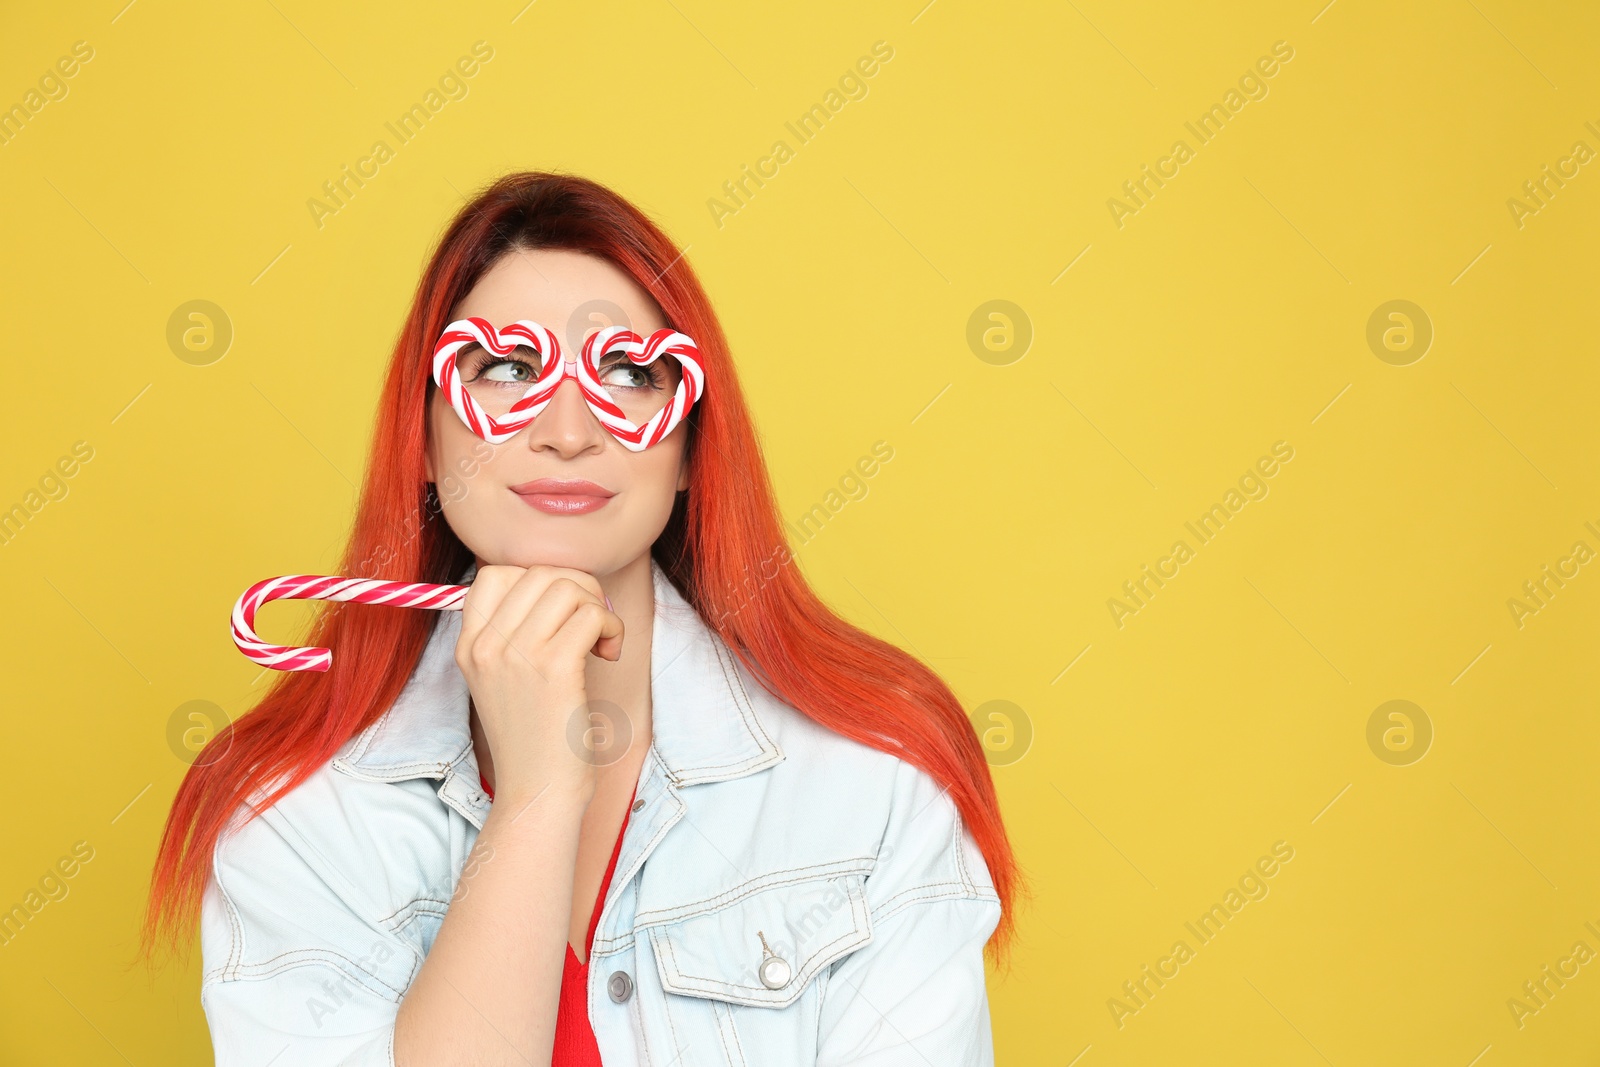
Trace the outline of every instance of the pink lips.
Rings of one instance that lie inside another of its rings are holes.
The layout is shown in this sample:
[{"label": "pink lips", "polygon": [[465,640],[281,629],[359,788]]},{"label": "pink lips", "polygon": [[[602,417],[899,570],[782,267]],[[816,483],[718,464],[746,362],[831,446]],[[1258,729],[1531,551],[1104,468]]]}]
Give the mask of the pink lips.
[{"label": "pink lips", "polygon": [[582,514],[597,510],[605,505],[614,492],[587,480],[566,480],[543,478],[529,482],[511,486],[510,490],[520,496],[524,502],[541,511],[552,514]]}]

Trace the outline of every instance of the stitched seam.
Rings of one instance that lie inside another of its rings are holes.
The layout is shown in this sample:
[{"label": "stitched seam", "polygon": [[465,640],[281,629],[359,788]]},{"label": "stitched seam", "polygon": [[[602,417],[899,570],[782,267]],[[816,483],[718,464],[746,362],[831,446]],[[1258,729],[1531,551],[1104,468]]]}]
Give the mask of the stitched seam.
[{"label": "stitched seam", "polygon": [[394,704],[401,697],[395,696],[395,701],[390,701],[389,705],[373,724],[363,731],[366,735],[362,742],[358,755],[352,754],[352,763],[356,760],[362,760],[378,741],[378,737],[388,729],[390,721],[394,716]]},{"label": "stitched seam", "polygon": [[[371,913],[370,903],[361,891],[338,866],[330,862],[300,830],[279,805],[273,805],[261,814],[265,829],[272,831],[313,874],[351,915],[367,925],[373,925],[368,918]],[[292,954],[324,951],[348,963],[357,974],[367,974],[386,989],[394,991],[397,998],[403,993],[341,953],[330,950],[298,949],[246,965],[241,959],[230,966],[229,978],[242,978],[249,971],[265,967]],[[411,946],[401,941],[398,946],[410,950]],[[310,851],[310,856],[300,847],[302,843]],[[360,899],[361,907],[354,904],[353,899]]]},{"label": "stitched seam", "polygon": [[821,969],[816,977],[815,984],[817,995],[813,1000],[814,1012],[814,1017],[812,1021],[813,1047],[820,1048],[822,1044],[821,1019],[823,1005],[826,1001],[828,988],[839,961],[835,961],[829,965]]},{"label": "stitched seam", "polygon": [[[866,857],[853,857],[847,859],[772,872],[713,897],[668,909],[657,909],[636,914],[634,925],[636,929],[676,922],[706,914],[744,899],[749,896],[772,889],[785,887],[805,881],[864,874],[872,869],[872,860]],[[777,875],[791,876],[769,881]],[[855,866],[840,868],[844,863]],[[820,870],[828,873],[817,874]]]},{"label": "stitched seam", "polygon": [[866,899],[865,886],[859,886],[850,895],[851,899],[852,915],[856,920],[858,925],[864,924],[868,941],[872,940],[874,923]]},{"label": "stitched seam", "polygon": [[[669,967],[672,973],[675,978],[681,976],[681,971],[677,964],[675,953],[675,949],[670,939],[662,938],[660,940],[664,945],[668,959]],[[661,945],[657,944],[657,940],[652,934],[652,943],[656,944],[658,953],[659,953]]]},{"label": "stitched seam", "polygon": [[[813,975],[833,960],[823,958],[837,946],[858,937],[856,944],[863,944],[871,939],[870,930],[860,930],[860,921],[863,917],[855,908],[860,893],[851,892],[853,924],[850,930],[828,943],[815,949],[807,958],[807,964],[799,970],[792,982],[796,988],[785,1000],[777,999],[778,991],[758,990],[754,987],[738,985],[714,978],[686,973],[678,964],[672,940],[663,932],[659,938],[652,932],[652,943],[659,945],[664,943],[674,980],[687,987],[691,983],[700,983],[697,992],[722,993],[732,998],[745,998],[739,1002],[759,1006],[787,1006],[799,998]],[[749,999],[752,993],[759,994],[766,992],[772,998],[765,1000]]]},{"label": "stitched seam", "polygon": [[[371,746],[371,741],[352,751],[347,755],[334,758],[331,762],[336,769],[350,776],[363,780],[391,784],[395,781],[417,776],[441,778],[453,767],[462,761],[472,746],[470,738],[461,750],[447,762],[437,760],[382,764],[370,768],[357,766]],[[375,726],[385,723],[390,712],[386,712]]]},{"label": "stitched seam", "polygon": [[951,895],[968,896],[962,883],[951,881],[941,881],[920,884],[902,891],[886,899],[877,911],[880,915],[892,909],[897,909],[906,900],[941,899]]},{"label": "stitched seam", "polygon": [[728,658],[731,654],[715,634],[710,634],[713,653],[739,715],[742,723],[753,738],[759,738],[760,752],[744,759],[718,764],[698,765],[689,769],[688,774],[696,778],[716,772],[759,767],[781,754],[755,715],[749,699],[736,670],[730,671]]},{"label": "stitched seam", "polygon": [[232,973],[234,967],[242,955],[244,938],[241,918],[231,896],[227,891],[221,877],[221,865],[218,858],[223,842],[223,834],[213,848],[213,874],[225,905],[225,914],[228,919],[231,931],[231,936],[228,956],[219,971],[224,977]]},{"label": "stitched seam", "polygon": [[404,996],[404,990],[408,990],[414,981],[421,968],[424,960],[419,948],[414,948],[408,945],[407,948],[411,949],[413,957],[413,964],[405,980],[403,990],[401,995]]},{"label": "stitched seam", "polygon": [[[858,862],[863,859],[859,857],[849,860],[833,861],[776,871],[752,880],[716,896],[670,909],[658,909],[640,914],[635,926],[654,925],[662,921],[655,917],[669,915],[676,916],[672,921],[699,916],[736,902],[748,896],[771,889],[784,887],[812,879],[815,872],[830,870],[829,874],[815,876],[817,880],[826,877],[865,873],[862,869],[854,867],[833,871],[837,864]],[[768,881],[775,875],[788,875],[792,876]]]},{"label": "stitched seam", "polygon": [[982,895],[974,896],[962,891],[939,891],[947,888],[958,889],[956,883],[940,883],[904,892],[886,902],[881,910],[873,918],[874,923],[883,923],[907,908],[916,904],[965,899],[977,902],[998,903],[998,896]]},{"label": "stitched seam", "polygon": [[737,664],[731,671],[729,666],[732,654],[714,634],[713,646],[724,675],[729,681],[730,689],[736,690],[739,698],[735,702],[748,727],[763,740],[762,748],[770,754],[776,747],[755,716],[753,707],[738,675]]},{"label": "stitched seam", "polygon": [[345,761],[352,764],[360,759],[370,748],[380,727],[380,723],[386,720],[390,709],[386,709],[383,716],[361,732],[360,738]]},{"label": "stitched seam", "polygon": [[314,958],[332,957],[349,964],[354,969],[363,973],[369,973],[362,968],[352,959],[343,953],[333,949],[299,948],[287,950],[274,956],[250,964],[244,965],[244,969],[265,968],[277,961],[299,956],[306,956]]},{"label": "stitched seam", "polygon": [[636,987],[634,995],[629,998],[631,1005],[631,1011],[635,1024],[636,1032],[639,1036],[640,1044],[643,1049],[646,1067],[653,1063],[655,1059],[651,1051],[647,1030],[643,1017],[641,1004],[642,998]]},{"label": "stitched seam", "polygon": [[440,777],[451,764],[438,760],[414,761],[395,764],[386,764],[372,768],[361,768],[359,776],[374,781],[385,781],[377,776],[424,770],[430,770],[440,772],[436,775],[427,775],[431,777]]},{"label": "stitched seam", "polygon": [[718,1036],[723,1048],[725,1058],[731,1067],[738,1067],[728,1043],[724,1017],[721,1003],[713,1002],[712,1009]]},{"label": "stitched seam", "polygon": [[[477,809],[476,805],[462,798],[458,798],[450,789],[462,776],[454,769],[456,764],[451,764],[447,769],[436,795],[446,807],[460,816],[481,833],[485,815]],[[492,803],[485,808],[492,807]]]},{"label": "stitched seam", "polygon": [[[830,959],[800,972],[792,982],[798,987],[787,999],[756,999],[749,994],[748,987],[733,986],[712,980],[698,979],[707,985],[691,989],[694,994],[705,994],[706,998],[753,1007],[778,1008],[790,1006],[802,997],[809,981],[821,968],[834,961]],[[842,941],[847,941],[850,935],[846,935],[813,954],[815,958]],[[847,947],[854,948],[870,941],[870,936],[864,936]],[[686,990],[692,988],[686,983],[681,983]],[[693,978],[680,973],[679,978]],[[671,953],[670,942],[667,950]],[[673,970],[678,971],[674,962]],[[667,990],[676,993],[680,990]]]},{"label": "stitched seam", "polygon": [[[672,1016],[672,1009],[670,1000],[663,1000],[663,1013],[667,1020],[672,1039],[675,1059],[681,1059],[688,1050],[681,1045]],[[672,965],[674,971],[676,971],[675,961]],[[671,948],[670,943],[668,949],[670,954]]]},{"label": "stitched seam", "polygon": [[[635,860],[634,864],[623,881],[624,886],[631,882],[642,866],[645,859],[650,855],[661,840],[681,819],[687,810],[687,806],[680,798],[676,798],[680,806],[671,818],[667,820],[657,832],[644,846],[641,850],[639,859]],[[636,914],[634,926],[637,930],[640,926]]]},{"label": "stitched seam", "polygon": [[592,947],[591,956],[595,958],[607,957],[632,947],[635,942],[632,931],[628,931],[626,935],[613,939],[602,939],[598,936]]},{"label": "stitched seam", "polygon": [[732,1035],[738,1054],[738,1067],[746,1067],[748,1062],[742,1047],[742,1042],[739,1036],[736,1024],[736,1018],[730,1007],[724,1006],[728,1027]]},{"label": "stitched seam", "polygon": [[[343,954],[331,950],[309,949],[297,949],[258,963],[250,964],[240,968],[240,973],[227,981],[235,982],[263,980],[284,972],[302,967],[324,966],[348,978],[355,978],[357,984],[371,992],[378,992],[326,957],[331,956],[348,963],[353,971],[367,976],[393,994],[392,999],[398,1001],[404,993],[404,989],[397,989],[373,973],[362,968]],[[272,966],[273,962],[296,956],[307,958],[294,959]]]},{"label": "stitched seam", "polygon": [[964,854],[963,827],[959,816],[954,820],[953,835],[953,845],[955,852],[956,863],[961,883],[973,894],[977,894],[977,888],[968,870]]},{"label": "stitched seam", "polygon": [[441,913],[449,907],[449,901],[430,897],[418,897],[378,920],[382,924],[389,925],[402,913],[410,910],[414,913],[399,921],[395,926],[403,926],[414,918],[418,912],[430,912],[434,910],[419,907],[424,904],[437,904]]},{"label": "stitched seam", "polygon": [[224,976],[232,973],[233,969],[240,961],[242,957],[244,935],[241,917],[231,897],[222,885],[220,870],[215,875],[225,904],[225,911],[230,929],[230,941],[228,954],[224,962],[217,970]]},{"label": "stitched seam", "polygon": [[712,772],[743,768],[754,764],[758,764],[770,757],[771,752],[762,752],[746,758],[727,763],[707,765],[698,765],[688,770],[682,780],[686,784],[698,784],[694,779],[698,776]]},{"label": "stitched seam", "polygon": [[408,932],[408,928],[419,919],[439,919],[441,922],[447,911],[419,910],[412,913],[399,923],[392,927],[392,932],[397,936]]},{"label": "stitched seam", "polygon": [[454,757],[449,760],[448,766],[453,768],[465,762],[465,758],[469,752],[473,750],[473,742],[469,734],[467,741]]}]

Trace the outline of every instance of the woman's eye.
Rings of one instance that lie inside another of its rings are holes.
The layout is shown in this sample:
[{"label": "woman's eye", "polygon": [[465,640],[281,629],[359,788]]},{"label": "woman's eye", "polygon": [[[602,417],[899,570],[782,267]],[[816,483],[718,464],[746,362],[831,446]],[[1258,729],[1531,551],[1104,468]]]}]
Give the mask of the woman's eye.
[{"label": "woman's eye", "polygon": [[602,367],[600,376],[604,385],[628,388],[653,388],[658,386],[660,373],[654,364],[646,367],[635,364],[629,360],[623,359]]},{"label": "woman's eye", "polygon": [[534,380],[533,368],[526,363],[512,360],[501,360],[488,365],[479,376],[488,381],[525,382]]},{"label": "woman's eye", "polygon": [[530,383],[538,379],[541,358],[534,350],[519,346],[510,356],[502,357],[486,352],[476,344],[464,349],[458,356],[458,364],[463,380],[469,382]]}]

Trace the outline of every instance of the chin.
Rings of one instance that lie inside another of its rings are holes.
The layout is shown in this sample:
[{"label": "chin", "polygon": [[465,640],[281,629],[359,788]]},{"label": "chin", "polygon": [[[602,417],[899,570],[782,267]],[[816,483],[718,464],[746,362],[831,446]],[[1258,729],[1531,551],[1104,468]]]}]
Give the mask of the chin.
[{"label": "chin", "polygon": [[535,543],[503,545],[496,550],[477,553],[488,565],[503,565],[527,568],[540,565],[561,567],[598,575],[611,571],[615,565],[612,554],[595,544],[561,543],[546,539]]}]

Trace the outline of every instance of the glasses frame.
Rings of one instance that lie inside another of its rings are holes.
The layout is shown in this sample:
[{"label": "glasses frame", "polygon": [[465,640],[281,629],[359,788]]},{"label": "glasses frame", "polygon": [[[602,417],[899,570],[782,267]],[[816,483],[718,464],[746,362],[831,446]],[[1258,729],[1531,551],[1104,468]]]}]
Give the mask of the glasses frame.
[{"label": "glasses frame", "polygon": [[[554,332],[532,319],[520,319],[500,328],[477,316],[455,320],[445,327],[433,349],[432,377],[466,427],[489,444],[504,443],[536,419],[553,398],[558,387],[569,377],[576,379],[586,405],[606,430],[628,450],[639,452],[661,441],[680,424],[705,391],[705,373],[696,343],[686,335],[666,327],[643,337],[624,326],[608,326],[587,337],[577,359],[566,358]],[[542,373],[499,419],[486,413],[458,375],[456,356],[461,349],[474,342],[496,356],[508,356],[518,347],[530,347],[541,356]],[[676,391],[664,407],[641,426],[628,419],[599,381],[599,360],[619,350],[635,365],[646,366],[667,355],[678,360],[682,372]]]}]

